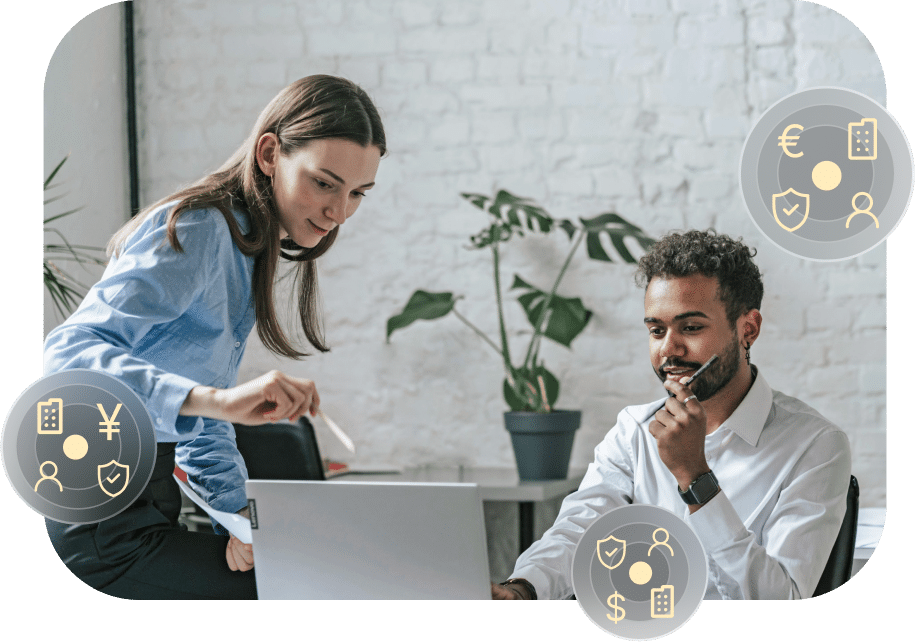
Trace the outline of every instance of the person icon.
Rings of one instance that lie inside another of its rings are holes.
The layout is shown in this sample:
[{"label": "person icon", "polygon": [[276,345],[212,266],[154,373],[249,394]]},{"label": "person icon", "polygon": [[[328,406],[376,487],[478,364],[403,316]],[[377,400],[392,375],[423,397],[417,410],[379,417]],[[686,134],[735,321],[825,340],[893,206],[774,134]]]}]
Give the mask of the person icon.
[{"label": "person icon", "polygon": [[[665,546],[669,551],[671,556],[674,557],[674,552],[668,542],[670,536],[668,531],[663,528],[658,528],[653,532],[652,537],[654,542],[648,551],[648,556],[650,556],[653,549],[657,546]],[[659,541],[658,536],[659,531],[664,533],[664,537],[663,541]]]},{"label": "person icon", "polygon": [[[48,480],[55,482],[58,486],[61,493],[63,491],[62,484],[56,478],[58,471],[57,465],[52,461],[49,460],[44,462],[40,465],[39,470],[41,477],[34,487],[36,493],[41,482]],[[53,468],[53,472],[49,475],[45,473],[43,469],[49,463]]]},{"label": "person icon", "polygon": [[[852,199],[852,205],[854,209],[853,213],[848,218],[846,221],[846,228],[848,230],[851,219],[858,214],[868,214],[874,221],[877,229],[879,226],[879,222],[876,216],[870,211],[873,206],[873,200],[870,194],[866,192],[857,192]],[[860,196],[865,196],[868,202],[867,207],[862,210],[856,204],[857,198]]]}]

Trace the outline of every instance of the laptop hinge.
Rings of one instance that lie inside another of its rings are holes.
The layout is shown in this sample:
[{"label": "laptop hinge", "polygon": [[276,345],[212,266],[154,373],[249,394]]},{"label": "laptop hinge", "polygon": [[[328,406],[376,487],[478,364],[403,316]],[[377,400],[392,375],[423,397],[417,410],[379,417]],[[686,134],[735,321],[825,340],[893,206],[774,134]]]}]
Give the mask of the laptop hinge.
[{"label": "laptop hinge", "polygon": [[258,529],[257,520],[256,503],[254,499],[248,499],[248,508],[251,525],[251,529]]}]

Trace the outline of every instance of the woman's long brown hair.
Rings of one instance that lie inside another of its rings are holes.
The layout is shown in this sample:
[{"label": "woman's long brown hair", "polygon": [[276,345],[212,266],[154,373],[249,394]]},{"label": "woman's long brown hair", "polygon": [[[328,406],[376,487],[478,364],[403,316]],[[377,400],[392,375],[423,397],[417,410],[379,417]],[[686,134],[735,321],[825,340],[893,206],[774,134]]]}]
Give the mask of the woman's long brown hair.
[{"label": "woman's long brown hair", "polygon": [[[360,87],[345,79],[324,75],[314,75],[298,80],[281,91],[260,114],[248,138],[222,167],[193,184],[146,208],[115,233],[108,245],[108,254],[117,256],[127,239],[145,217],[166,203],[178,201],[169,213],[167,221],[167,240],[176,251],[183,251],[176,235],[176,223],[182,212],[205,207],[215,207],[222,213],[228,225],[234,242],[243,254],[255,257],[252,282],[258,337],[268,349],[281,356],[299,358],[309,355],[294,348],[278,322],[273,294],[278,257],[299,263],[294,285],[298,293],[298,310],[301,326],[309,343],[320,352],[327,352],[318,306],[318,288],[315,261],[332,246],[338,234],[337,226],[313,248],[300,247],[290,239],[279,240],[280,226],[270,180],[260,169],[255,156],[257,142],[264,133],[277,135],[281,155],[288,155],[315,139],[340,138],[362,145],[378,147],[382,156],[386,153],[386,141],[380,116],[370,98]],[[250,217],[250,231],[243,235],[231,210],[238,208],[246,210]]]}]

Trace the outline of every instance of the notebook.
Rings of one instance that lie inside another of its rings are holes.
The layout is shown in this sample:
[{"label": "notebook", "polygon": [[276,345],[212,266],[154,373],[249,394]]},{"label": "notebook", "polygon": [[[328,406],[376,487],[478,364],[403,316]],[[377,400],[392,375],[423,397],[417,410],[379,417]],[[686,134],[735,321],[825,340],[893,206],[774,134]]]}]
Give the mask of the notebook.
[{"label": "notebook", "polygon": [[249,504],[258,599],[490,599],[488,556],[480,490],[475,484],[394,482],[247,480],[246,487]]}]

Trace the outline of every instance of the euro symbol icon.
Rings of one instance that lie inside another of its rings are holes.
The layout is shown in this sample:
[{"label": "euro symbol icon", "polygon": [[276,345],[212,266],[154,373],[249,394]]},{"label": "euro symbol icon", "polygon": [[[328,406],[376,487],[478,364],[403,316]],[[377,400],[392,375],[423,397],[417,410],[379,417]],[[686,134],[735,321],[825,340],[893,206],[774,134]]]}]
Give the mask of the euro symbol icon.
[{"label": "euro symbol icon", "polygon": [[793,158],[798,158],[803,156],[803,152],[797,153],[793,153],[788,150],[788,146],[792,147],[796,146],[800,135],[787,135],[791,130],[796,129],[803,131],[803,126],[796,124],[792,124],[785,128],[782,134],[778,137],[779,141],[776,145],[781,146],[786,155]]},{"label": "euro symbol icon", "polygon": [[597,553],[599,561],[610,570],[617,568],[624,561],[626,550],[626,540],[622,540],[610,536],[597,542]]}]

